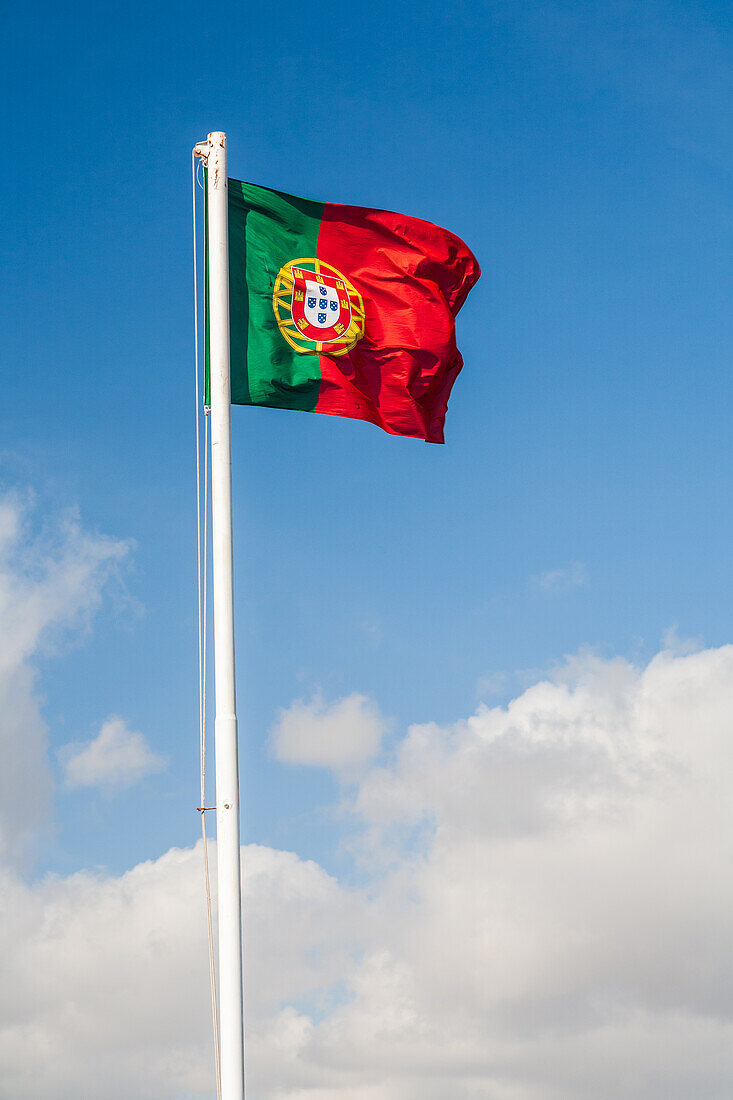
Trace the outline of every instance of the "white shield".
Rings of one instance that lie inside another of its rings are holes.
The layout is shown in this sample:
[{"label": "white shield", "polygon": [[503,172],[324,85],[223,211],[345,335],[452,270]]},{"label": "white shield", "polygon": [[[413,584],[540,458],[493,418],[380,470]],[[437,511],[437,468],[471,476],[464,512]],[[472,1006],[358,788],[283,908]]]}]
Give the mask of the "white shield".
[{"label": "white shield", "polygon": [[339,320],[341,309],[337,289],[322,282],[306,279],[304,310],[305,316],[309,324],[315,328],[323,329],[332,327]]}]

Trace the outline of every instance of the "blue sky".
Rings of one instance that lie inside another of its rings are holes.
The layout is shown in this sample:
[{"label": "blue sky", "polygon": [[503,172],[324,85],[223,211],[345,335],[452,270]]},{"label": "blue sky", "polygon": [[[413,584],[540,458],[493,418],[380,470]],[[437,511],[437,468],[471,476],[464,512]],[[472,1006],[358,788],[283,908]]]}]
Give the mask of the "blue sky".
[{"label": "blue sky", "polygon": [[[195,789],[195,707],[190,146],[214,127],[229,132],[231,174],[314,197],[403,210],[438,222],[465,236],[484,272],[458,323],[466,367],[451,400],[445,449],[387,437],[366,425],[260,410],[233,410],[239,679],[247,836],[326,853],[328,834],[311,815],[327,780],[272,768],[264,744],[277,709],[318,688],[328,697],[366,691],[398,722],[453,719],[474,705],[482,678],[546,666],[583,645],[632,656],[652,653],[670,625],[714,645],[729,637],[731,448],[729,423],[728,178],[723,91],[731,12],[722,4],[488,4],[371,6],[352,11],[330,31],[304,5],[223,7],[209,20],[194,6],[120,9],[32,7],[12,16],[13,64],[3,75],[13,134],[6,173],[4,470],[8,484],[34,487],[41,512],[77,505],[87,526],[136,543],[123,581],[130,602],[98,620],[93,640],[43,667],[45,711],[52,734],[83,740],[108,713],[121,713],[172,761],[165,778],[97,807],[59,802],[60,828],[40,867],[96,862],[118,866],[193,835]],[[544,588],[530,578],[583,563],[583,581]],[[101,827],[91,835],[83,824],[91,812]]]},{"label": "blue sky", "polygon": [[[15,6],[6,18],[3,265],[2,489],[24,500],[29,545],[77,509],[83,530],[123,542],[127,550],[84,629],[63,629],[29,657],[56,782],[53,808],[24,872],[30,879],[100,866],[114,874],[197,839],[198,815],[190,149],[213,128],[228,131],[230,175],[318,199],[395,209],[442,224],[467,240],[484,272],[457,322],[465,368],[450,400],[444,448],[390,437],[367,424],[272,410],[233,409],[236,609],[244,841],[297,852],[350,882],[349,827],[334,814],[340,787],[330,771],[277,763],[268,740],[281,708],[321,695],[326,704],[361,692],[385,715],[387,745],[398,743],[410,723],[453,723],[486,703],[504,704],[566,656],[591,647],[601,658],[648,662],[671,629],[710,648],[730,642],[733,463],[730,423],[730,5],[710,2],[519,2],[310,5],[288,1],[277,5]],[[65,789],[59,750],[93,738],[112,714],[140,733],[167,767],[122,790]]]}]

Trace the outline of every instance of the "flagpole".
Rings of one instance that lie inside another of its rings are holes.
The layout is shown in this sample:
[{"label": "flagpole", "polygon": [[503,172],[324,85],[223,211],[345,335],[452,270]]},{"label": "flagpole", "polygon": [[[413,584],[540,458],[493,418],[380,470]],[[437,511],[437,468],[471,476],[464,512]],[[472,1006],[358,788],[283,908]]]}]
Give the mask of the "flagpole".
[{"label": "flagpole", "polygon": [[226,133],[214,132],[194,150],[207,161],[208,235],[209,343],[211,419],[212,564],[215,686],[215,754],[218,891],[219,1022],[222,1100],[244,1100],[244,1059],[238,754],[234,651],[231,461],[230,414],[230,356],[227,159]]}]

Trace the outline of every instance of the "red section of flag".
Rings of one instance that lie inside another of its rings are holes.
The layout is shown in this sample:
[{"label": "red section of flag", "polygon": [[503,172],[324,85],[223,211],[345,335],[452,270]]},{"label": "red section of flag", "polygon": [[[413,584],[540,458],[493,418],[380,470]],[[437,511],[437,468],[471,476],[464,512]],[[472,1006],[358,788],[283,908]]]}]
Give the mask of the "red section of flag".
[{"label": "red section of flag", "polygon": [[455,342],[455,317],[480,274],[479,264],[461,239],[430,223],[389,212],[348,206],[325,204],[318,241],[318,257],[342,272],[361,291],[365,312],[365,335],[351,351],[341,356],[320,354],[322,379],[316,412],[368,420],[390,433],[421,438],[442,444],[444,419],[451,388],[464,363]]}]

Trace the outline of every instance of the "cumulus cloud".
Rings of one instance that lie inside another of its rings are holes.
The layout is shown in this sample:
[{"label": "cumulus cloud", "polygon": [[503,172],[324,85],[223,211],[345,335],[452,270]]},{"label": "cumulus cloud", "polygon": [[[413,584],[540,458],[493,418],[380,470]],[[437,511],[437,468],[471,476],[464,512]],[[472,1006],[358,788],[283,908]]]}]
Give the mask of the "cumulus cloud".
[{"label": "cumulus cloud", "polygon": [[[128,551],[128,544],[83,530],[76,513],[69,513],[44,526],[34,525],[33,499],[15,494],[0,495],[0,751],[3,763],[0,773],[0,857],[18,851],[48,813],[52,787],[47,757],[46,730],[36,695],[33,657],[40,649],[58,643],[62,631],[84,630],[99,606],[106,583]],[[33,793],[32,799],[25,797],[30,789]]]},{"label": "cumulus cloud", "polygon": [[129,730],[123,718],[113,716],[105,721],[96,737],[86,743],[70,743],[61,751],[60,758],[64,770],[66,786],[70,788],[81,787],[128,787],[148,775],[163,770],[167,762],[152,751],[145,738],[140,732]]},{"label": "cumulus cloud", "polygon": [[319,695],[309,702],[299,701],[280,711],[271,735],[271,744],[277,760],[291,764],[302,764],[331,769],[344,780],[352,779],[377,755],[387,725],[377,706],[364,695],[354,693],[330,705]]},{"label": "cumulus cloud", "polygon": [[[249,1096],[286,1100],[549,1100],[616,1100],[620,1096],[659,1100],[727,1100],[733,1089],[733,885],[728,838],[733,835],[733,646],[695,652],[661,652],[645,668],[581,653],[504,706],[483,706],[455,725],[420,724],[365,766],[347,804],[363,835],[361,874],[340,880],[294,854],[253,846],[244,851]],[[65,1100],[86,1090],[122,1100],[132,1095],[170,1100],[213,1098],[199,851],[171,852],[120,877],[79,875],[26,887],[12,874],[0,891],[4,925],[0,953],[5,995],[0,1010],[1,1097]]]},{"label": "cumulus cloud", "polygon": [[[201,846],[172,850],[156,861],[144,862],[121,876],[81,873],[28,886],[10,871],[0,877],[0,971],[3,975],[3,995],[0,999],[0,1095],[5,1100],[74,1100],[81,1095],[107,1097],[111,1100],[214,1097],[214,1085]],[[287,1049],[293,1038],[294,1012],[280,1006],[298,998],[317,996],[350,969],[343,930],[355,923],[339,885],[318,866],[287,853],[251,845],[243,854],[247,920],[246,941],[248,1006],[255,1020],[275,1018],[266,1063],[278,1043]]]},{"label": "cumulus cloud", "polygon": [[[730,995],[733,954],[725,931],[733,917],[733,886],[726,871],[733,816],[729,795],[733,773],[733,646],[679,657],[663,652],[641,671],[624,662],[580,656],[503,708],[481,707],[473,717],[451,727],[413,726],[390,762],[370,771],[359,790],[354,809],[372,830],[372,844],[383,844],[401,826],[424,829],[418,851],[407,847],[385,893],[379,948],[412,1018],[400,1032],[386,1035],[372,1014],[371,1057],[392,1066],[394,1083],[383,1087],[380,1096],[485,1096],[529,1100],[640,1095],[647,1097],[727,1096],[733,1086],[733,1000]],[[327,1023],[345,1048],[365,1043],[365,1005],[379,990],[366,961],[354,977],[363,990]],[[425,1057],[425,1080],[411,1068],[418,1051]],[[613,1068],[624,1064],[628,1092]]]}]

